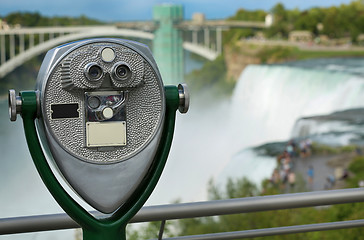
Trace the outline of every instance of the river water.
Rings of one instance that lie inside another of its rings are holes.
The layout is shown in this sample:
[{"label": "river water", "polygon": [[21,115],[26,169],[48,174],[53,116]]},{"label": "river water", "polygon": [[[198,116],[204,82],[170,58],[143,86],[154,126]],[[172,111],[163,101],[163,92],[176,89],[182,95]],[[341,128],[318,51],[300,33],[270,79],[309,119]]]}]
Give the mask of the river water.
[{"label": "river water", "polygon": [[[169,159],[160,181],[147,204],[166,204],[178,199],[183,202],[207,200],[206,184],[212,177],[219,186],[223,186],[228,177],[247,177],[258,184],[264,177],[269,177],[275,165],[275,160],[270,157],[257,156],[251,148],[255,146],[269,142],[288,140],[291,136],[296,121],[302,117],[327,114],[336,111],[360,107],[364,107],[364,59],[321,59],[276,65],[250,65],[241,75],[231,98],[217,99],[207,93],[191,97],[191,108],[187,115],[177,114],[176,131]],[[0,101],[0,151],[1,155],[0,182],[0,218],[8,217],[62,212],[41,182],[29,155],[25,141],[21,119],[13,123],[9,121],[6,101]],[[1,239],[72,239],[74,234],[73,229],[51,233],[37,233],[8,236],[0,236]],[[201,66],[200,62],[188,58],[186,66],[188,71]]]}]

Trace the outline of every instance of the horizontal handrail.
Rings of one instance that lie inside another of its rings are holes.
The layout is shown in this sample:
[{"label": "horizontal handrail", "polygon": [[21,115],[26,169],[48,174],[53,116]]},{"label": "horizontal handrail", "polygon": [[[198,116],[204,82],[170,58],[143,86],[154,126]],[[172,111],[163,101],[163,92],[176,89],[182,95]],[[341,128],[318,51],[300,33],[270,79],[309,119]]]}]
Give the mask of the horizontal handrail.
[{"label": "horizontal handrail", "polygon": [[227,240],[234,239],[249,238],[269,236],[278,235],[289,234],[302,233],[316,231],[321,231],[343,229],[347,228],[360,227],[364,227],[364,220],[352,220],[350,221],[344,221],[325,223],[314,224],[300,225],[280,227],[249,230],[229,232],[214,233],[208,234],[196,235],[177,237],[167,238],[163,238],[163,240]]},{"label": "horizontal handrail", "polygon": [[[364,202],[364,188],[347,189],[322,191],[287,194],[241,198],[224,200],[219,200],[202,202],[186,203],[150,206],[144,207],[131,219],[130,223],[157,221],[188,218],[235,214],[262,211],[297,208],[314,206],[318,206],[358,202]],[[79,228],[78,224],[65,214],[54,214],[50,215],[46,215],[6,218],[0,219],[0,235],[9,234],[31,232]],[[96,212],[91,213],[96,214]]]}]

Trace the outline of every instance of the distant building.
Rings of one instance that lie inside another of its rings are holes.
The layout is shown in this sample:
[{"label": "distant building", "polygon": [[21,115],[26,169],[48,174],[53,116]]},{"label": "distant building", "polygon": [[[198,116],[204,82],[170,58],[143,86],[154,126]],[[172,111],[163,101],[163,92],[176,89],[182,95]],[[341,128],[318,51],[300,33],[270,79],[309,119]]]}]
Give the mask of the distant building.
[{"label": "distant building", "polygon": [[9,30],[10,27],[9,26],[5,20],[0,19],[0,30]]},{"label": "distant building", "polygon": [[265,25],[266,27],[270,27],[272,26],[274,22],[274,18],[273,14],[270,13],[266,15],[265,20]]},{"label": "distant building", "polygon": [[319,36],[320,43],[327,43],[331,40],[330,39],[327,35],[322,34],[320,35]]},{"label": "distant building", "polygon": [[289,33],[289,41],[296,42],[312,42],[313,38],[313,34],[309,31],[293,31]]},{"label": "distant building", "polygon": [[192,20],[194,23],[202,24],[205,20],[205,14],[201,13],[193,13]]},{"label": "distant building", "polygon": [[357,38],[357,42],[361,45],[364,45],[364,34],[362,33],[363,34],[359,34]]}]

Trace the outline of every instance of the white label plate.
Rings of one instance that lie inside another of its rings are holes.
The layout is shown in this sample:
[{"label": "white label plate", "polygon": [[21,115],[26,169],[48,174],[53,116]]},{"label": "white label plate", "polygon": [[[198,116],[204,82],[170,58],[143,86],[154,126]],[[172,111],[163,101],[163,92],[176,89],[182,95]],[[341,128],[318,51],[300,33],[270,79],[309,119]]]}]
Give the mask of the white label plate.
[{"label": "white label plate", "polygon": [[126,146],[126,121],[116,121],[114,122],[86,122],[86,147],[96,147],[117,146]]}]

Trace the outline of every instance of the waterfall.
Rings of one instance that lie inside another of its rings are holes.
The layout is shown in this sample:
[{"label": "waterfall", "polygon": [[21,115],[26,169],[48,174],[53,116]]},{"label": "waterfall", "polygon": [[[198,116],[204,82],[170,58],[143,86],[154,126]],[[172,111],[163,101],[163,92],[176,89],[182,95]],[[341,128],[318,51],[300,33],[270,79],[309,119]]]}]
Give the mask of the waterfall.
[{"label": "waterfall", "polygon": [[[230,110],[230,120],[226,129],[231,132],[228,140],[230,144],[230,150],[233,154],[222,170],[217,175],[218,182],[223,186],[227,177],[237,178],[244,176],[258,184],[261,180],[270,176],[275,165],[274,159],[266,156],[258,156],[252,152],[251,147],[271,142],[286,141],[293,135],[297,135],[293,129],[297,120],[306,116],[324,115],[337,111],[364,106],[364,82],[363,71],[358,74],[357,61],[352,61],[355,67],[347,66],[342,58],[339,62],[334,69],[332,60],[326,66],[324,60],[320,60],[317,65],[308,67],[307,62],[285,65],[250,65],[241,74],[232,96]],[[342,126],[342,123],[331,122],[330,126],[324,125],[317,126],[315,130]],[[335,142],[346,143],[353,135],[345,134]],[[311,60],[310,64],[314,64],[316,60]],[[340,129],[346,128],[344,124]]]},{"label": "waterfall", "polygon": [[[319,66],[326,64],[323,60],[314,67],[299,64],[281,65],[250,65],[242,73],[237,83],[231,99],[222,101],[217,98],[209,99],[201,94],[191,96],[191,108],[188,114],[178,117],[174,145],[179,147],[172,148],[169,160],[160,183],[164,187],[173,182],[174,188],[157,188],[152,199],[156,196],[179,195],[182,191],[184,200],[205,200],[206,192],[200,189],[205,189],[206,184],[211,177],[215,178],[215,183],[222,187],[228,177],[237,178],[245,177],[258,184],[264,178],[269,177],[276,164],[274,157],[259,156],[250,148],[266,143],[278,141],[285,141],[289,139],[296,120],[306,116],[323,115],[336,111],[364,106],[364,77],[358,71],[358,60],[353,60],[355,70],[344,72],[348,68],[344,59],[340,59],[336,61],[329,61],[329,66]],[[182,178],[184,181],[175,181]]]},{"label": "waterfall", "polygon": [[317,116],[311,116],[298,119],[294,126],[291,134],[292,138],[309,138],[316,142],[332,146],[353,144],[358,145],[364,145],[364,130],[363,126],[364,122],[364,108],[355,108],[333,113],[329,115]]},{"label": "waterfall", "polygon": [[273,141],[288,140],[296,120],[305,116],[322,115],[337,111],[364,106],[364,78],[358,75],[349,74],[342,71],[333,71],[328,69],[306,68],[300,68],[295,66],[275,65],[252,65],[247,67],[241,75],[239,79],[233,95],[231,108],[234,139],[240,139],[240,144],[247,146],[253,146]]}]

